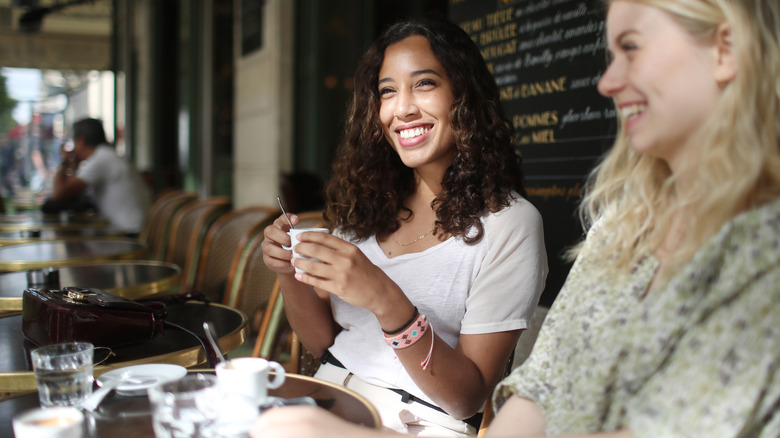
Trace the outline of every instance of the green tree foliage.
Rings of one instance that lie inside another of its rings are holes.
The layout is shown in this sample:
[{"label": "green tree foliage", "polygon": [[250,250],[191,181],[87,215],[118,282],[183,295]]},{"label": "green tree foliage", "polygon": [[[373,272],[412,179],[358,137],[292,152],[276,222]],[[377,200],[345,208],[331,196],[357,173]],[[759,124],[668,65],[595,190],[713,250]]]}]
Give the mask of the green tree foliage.
[{"label": "green tree foliage", "polygon": [[12,113],[17,104],[17,101],[9,96],[6,83],[7,78],[0,73],[0,135],[7,133],[16,123],[12,116]]}]

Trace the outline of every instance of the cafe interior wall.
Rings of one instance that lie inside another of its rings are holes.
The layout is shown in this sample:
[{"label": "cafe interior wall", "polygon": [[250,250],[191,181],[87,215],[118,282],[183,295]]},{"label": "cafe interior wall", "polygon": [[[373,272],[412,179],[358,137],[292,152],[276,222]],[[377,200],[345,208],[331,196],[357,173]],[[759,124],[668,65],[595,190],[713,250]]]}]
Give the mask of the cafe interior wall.
[{"label": "cafe interior wall", "polygon": [[[293,122],[292,118],[294,65],[293,61],[294,41],[294,2],[286,0],[268,0],[254,3],[262,9],[242,10],[240,3],[236,9],[234,41],[235,77],[233,110],[234,154],[233,193],[234,204],[238,207],[255,204],[274,204],[279,191],[280,174],[291,169]],[[248,2],[242,2],[246,8]]]}]

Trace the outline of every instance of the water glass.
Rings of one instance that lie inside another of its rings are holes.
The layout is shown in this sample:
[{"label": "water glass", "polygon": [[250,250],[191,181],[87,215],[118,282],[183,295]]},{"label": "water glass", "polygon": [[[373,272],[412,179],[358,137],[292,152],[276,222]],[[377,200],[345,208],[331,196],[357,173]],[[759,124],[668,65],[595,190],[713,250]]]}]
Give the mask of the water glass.
[{"label": "water glass", "polygon": [[93,385],[93,364],[94,348],[91,343],[81,342],[71,342],[50,345],[34,349],[31,353],[32,363],[39,395],[39,399],[41,407],[66,406],[78,406],[92,393]]},{"label": "water glass", "polygon": [[152,410],[152,421],[156,438],[186,438],[243,437],[248,436],[248,431],[259,411],[258,406],[249,399],[241,396],[223,393],[219,388],[215,376],[202,374],[186,376],[179,380],[155,386],[147,390]]},{"label": "water glass", "polygon": [[203,403],[216,393],[216,378],[208,375],[199,374],[195,375],[188,375],[179,380],[159,385],[149,388],[148,393],[152,411],[152,421],[156,438],[195,438],[206,437],[210,435],[210,428],[216,418],[215,413],[202,408]]}]

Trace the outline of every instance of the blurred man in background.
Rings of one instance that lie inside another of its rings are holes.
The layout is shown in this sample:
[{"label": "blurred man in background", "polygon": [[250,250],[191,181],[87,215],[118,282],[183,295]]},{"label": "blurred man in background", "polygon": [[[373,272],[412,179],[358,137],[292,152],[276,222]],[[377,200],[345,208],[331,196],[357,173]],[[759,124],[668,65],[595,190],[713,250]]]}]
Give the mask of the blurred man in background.
[{"label": "blurred man in background", "polygon": [[75,169],[73,160],[63,160],[55,176],[51,200],[55,202],[65,202],[76,199],[87,192],[102,216],[109,220],[113,228],[130,236],[137,236],[143,225],[146,213],[151,203],[151,196],[139,173],[131,163],[117,155],[113,147],[107,143],[101,120],[87,118],[74,123],[72,131],[73,149],[78,165]]}]

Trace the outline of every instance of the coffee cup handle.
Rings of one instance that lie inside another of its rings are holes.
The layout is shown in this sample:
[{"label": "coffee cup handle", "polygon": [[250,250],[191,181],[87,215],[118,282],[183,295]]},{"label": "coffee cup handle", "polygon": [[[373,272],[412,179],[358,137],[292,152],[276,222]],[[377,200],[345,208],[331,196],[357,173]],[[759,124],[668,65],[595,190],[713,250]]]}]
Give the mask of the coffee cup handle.
[{"label": "coffee cup handle", "polygon": [[274,380],[269,380],[268,385],[268,389],[275,389],[280,387],[284,383],[285,379],[285,371],[281,364],[274,362],[269,362],[269,366],[275,373]]}]

